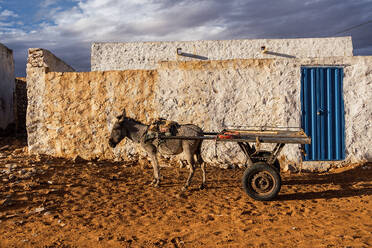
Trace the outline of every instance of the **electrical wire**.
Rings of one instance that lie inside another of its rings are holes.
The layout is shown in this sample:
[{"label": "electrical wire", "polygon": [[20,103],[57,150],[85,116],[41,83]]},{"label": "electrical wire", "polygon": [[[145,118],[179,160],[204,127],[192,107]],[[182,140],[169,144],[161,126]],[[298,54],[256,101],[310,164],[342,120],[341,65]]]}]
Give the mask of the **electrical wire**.
[{"label": "electrical wire", "polygon": [[372,23],[372,20],[368,20],[370,21],[367,21],[363,23],[353,26],[342,31],[338,32],[333,35],[335,35],[339,34],[344,33],[353,29],[363,26],[367,24]]}]

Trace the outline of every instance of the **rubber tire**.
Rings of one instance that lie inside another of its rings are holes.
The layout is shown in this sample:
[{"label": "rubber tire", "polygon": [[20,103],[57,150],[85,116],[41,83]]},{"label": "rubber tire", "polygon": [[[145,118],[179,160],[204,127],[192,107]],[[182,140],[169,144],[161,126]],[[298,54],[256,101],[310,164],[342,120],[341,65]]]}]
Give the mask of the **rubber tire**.
[{"label": "rubber tire", "polygon": [[[254,163],[251,167],[248,167],[245,171],[242,179],[242,183],[244,191],[252,198],[256,200],[263,201],[269,201],[276,197],[278,194],[280,190],[281,186],[281,178],[279,173],[276,169],[271,166],[270,166],[264,162],[256,162],[258,163]],[[264,195],[257,192],[252,188],[250,180],[251,180],[254,175],[258,173],[263,171],[269,174],[272,178],[274,182],[272,189],[269,193],[265,194]]]},{"label": "rubber tire", "polygon": [[[266,162],[269,157],[271,156],[271,152],[263,150],[262,150],[257,153],[256,157],[261,157],[265,158],[263,160],[255,159],[252,160],[253,163],[262,162]],[[279,159],[276,159],[273,164],[276,169],[277,169],[279,173],[280,171],[280,164],[278,160]]]}]

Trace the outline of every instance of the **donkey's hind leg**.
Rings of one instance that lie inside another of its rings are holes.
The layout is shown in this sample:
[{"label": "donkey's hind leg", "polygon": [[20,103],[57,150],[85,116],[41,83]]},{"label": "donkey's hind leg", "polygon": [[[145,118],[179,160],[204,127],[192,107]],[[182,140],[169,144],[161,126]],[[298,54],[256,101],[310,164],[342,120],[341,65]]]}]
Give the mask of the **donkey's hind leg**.
[{"label": "donkey's hind leg", "polygon": [[201,166],[202,174],[202,183],[199,188],[201,189],[205,189],[206,183],[206,175],[205,162],[202,162],[200,166]]},{"label": "donkey's hind leg", "polygon": [[206,183],[206,174],[205,163],[202,158],[201,153],[201,147],[202,143],[200,142],[198,146],[197,150],[195,154],[196,162],[200,165],[202,172],[202,182],[199,188],[202,190],[203,189],[205,189]]},{"label": "donkey's hind leg", "polygon": [[189,175],[185,184],[183,188],[183,190],[185,190],[190,186],[195,169],[195,161],[193,156],[190,152],[189,149],[186,149],[185,155],[188,163],[189,173]]}]

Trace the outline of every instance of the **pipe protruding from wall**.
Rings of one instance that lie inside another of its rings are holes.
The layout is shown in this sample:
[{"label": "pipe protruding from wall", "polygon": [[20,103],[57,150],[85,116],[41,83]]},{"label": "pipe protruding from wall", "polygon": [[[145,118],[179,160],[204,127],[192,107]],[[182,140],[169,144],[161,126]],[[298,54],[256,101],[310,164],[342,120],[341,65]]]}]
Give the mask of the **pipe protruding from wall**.
[{"label": "pipe protruding from wall", "polygon": [[176,52],[178,56],[179,55],[182,55],[182,48],[177,48]]},{"label": "pipe protruding from wall", "polygon": [[261,52],[264,54],[268,52],[266,51],[268,51],[266,46],[261,46]]}]

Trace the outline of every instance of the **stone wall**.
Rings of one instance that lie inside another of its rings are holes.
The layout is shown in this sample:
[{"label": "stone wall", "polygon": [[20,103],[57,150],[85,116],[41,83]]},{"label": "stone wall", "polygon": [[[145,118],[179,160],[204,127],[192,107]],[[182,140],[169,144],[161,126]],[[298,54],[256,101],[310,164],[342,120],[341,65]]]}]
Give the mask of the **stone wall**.
[{"label": "stone wall", "polygon": [[301,65],[306,66],[336,65],[344,67],[343,90],[343,94],[345,111],[345,141],[346,161],[357,162],[368,160],[368,161],[372,161],[372,150],[369,144],[372,139],[372,106],[371,102],[372,96],[372,56],[354,56],[356,57],[334,58],[307,59],[301,60]]},{"label": "stone wall", "polygon": [[40,124],[37,143],[29,146],[31,152],[40,152],[57,156],[73,158],[79,156],[85,159],[124,159],[139,153],[138,148],[132,144],[126,145],[131,142],[123,142],[117,149],[113,150],[108,146],[108,137],[118,114],[126,107],[131,116],[144,122],[154,119],[156,115],[153,107],[154,91],[153,86],[158,73],[154,71],[110,71],[106,72],[62,73],[50,72],[45,75],[45,86],[43,94],[43,101],[49,103],[42,106],[44,119]]},{"label": "stone wall", "polygon": [[26,123],[27,99],[27,87],[26,78],[21,78],[19,77],[15,79],[14,104],[14,115],[15,119],[16,131],[17,135],[26,135]]},{"label": "stone wall", "polygon": [[[159,74],[159,83],[156,91],[162,93],[156,95],[155,102],[160,116],[182,122],[191,122],[201,126],[204,130],[213,131],[219,131],[227,127],[269,126],[274,127],[293,127],[300,126],[301,109],[300,98],[300,65],[291,60],[257,59],[242,60],[213,61],[199,62],[162,62],[158,70]],[[244,158],[237,145],[232,143],[219,143],[217,151],[218,158],[215,158],[215,142],[207,141],[203,147],[203,154],[207,161],[220,164],[241,163]],[[288,159],[298,163],[301,156],[297,145],[286,146],[283,152]],[[271,149],[272,145],[266,145]]]},{"label": "stone wall", "polygon": [[7,129],[8,125],[14,121],[13,106],[14,77],[14,67],[13,52],[4,45],[0,44],[0,129]]},{"label": "stone wall", "polygon": [[[28,102],[26,122],[26,126],[28,137],[29,149],[43,153],[45,149],[45,146],[40,145],[41,135],[44,134],[44,122],[47,118],[44,113],[44,107],[50,103],[44,101],[45,87],[45,75],[48,71],[59,72],[73,71],[75,70],[47,50],[38,48],[32,48],[28,50],[28,57],[26,69],[27,77],[26,76]],[[53,92],[48,93],[56,95],[58,93],[53,91]]]},{"label": "stone wall", "polygon": [[364,57],[351,57],[344,69],[344,86],[343,90],[344,94],[345,114],[345,133],[346,155],[351,161],[358,161],[365,160],[372,161],[372,149],[370,143],[372,139],[372,103],[371,105],[372,97],[372,56]]},{"label": "stone wall", "polygon": [[[139,69],[156,69],[158,62],[165,61],[215,60],[244,59],[255,58],[259,59],[272,58],[313,58],[347,56],[353,56],[353,50],[351,37],[339,37],[335,38],[315,38],[293,39],[250,39],[240,40],[198,41],[150,42],[107,43],[93,43],[91,50],[91,71],[97,71]],[[177,55],[177,48],[181,48],[182,55]],[[260,49],[265,46],[265,53]]]},{"label": "stone wall", "polygon": [[[345,128],[346,160],[337,163],[372,160],[372,150],[369,144],[372,139],[372,106],[370,102],[372,98],[372,57],[335,57],[333,58],[279,59],[259,59],[220,61],[196,62],[162,62],[158,68],[159,80],[156,91],[162,93],[155,96],[159,116],[184,122],[192,122],[202,126],[205,130],[218,131],[227,126],[280,126],[301,127],[301,103],[300,99],[301,85],[301,79],[300,70],[301,66],[344,66],[343,94],[345,107]],[[231,157],[231,154],[237,154],[240,150],[227,144],[220,144],[218,152],[220,160],[213,162],[224,163],[239,163],[243,157]],[[283,150],[281,159],[291,163],[300,163],[301,156],[297,145],[287,145]],[[214,146],[211,144],[204,146],[204,153],[210,158],[214,153]],[[308,167],[314,169],[322,164],[318,162],[305,162],[304,168]]]},{"label": "stone wall", "polygon": [[[372,138],[371,123],[372,108],[370,102],[372,91],[372,57],[335,57],[333,58],[275,59],[239,59],[219,61],[197,61],[161,62],[156,70],[136,70],[76,73],[44,71],[39,76],[39,80],[28,81],[29,89],[29,102],[38,97],[34,109],[38,114],[28,111],[27,126],[29,137],[29,149],[31,153],[44,153],[56,156],[73,157],[80,156],[86,159],[125,159],[139,154],[144,155],[137,146],[128,141],[124,141],[114,149],[109,148],[107,141],[116,116],[125,107],[129,116],[148,123],[158,117],[170,119],[183,123],[195,123],[207,131],[218,131],[227,126],[301,126],[300,79],[300,67],[310,65],[333,65],[344,66],[344,86],[346,137],[346,161],[358,161],[372,158],[372,154],[369,143]],[[203,146],[203,157],[207,162],[220,164],[242,163],[243,157],[237,148],[231,144],[219,144],[215,158],[214,142],[206,142]],[[290,163],[300,163],[301,157],[297,145],[287,145],[283,151],[280,159]],[[29,59],[28,71],[33,72],[32,59]]]}]

